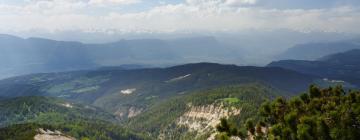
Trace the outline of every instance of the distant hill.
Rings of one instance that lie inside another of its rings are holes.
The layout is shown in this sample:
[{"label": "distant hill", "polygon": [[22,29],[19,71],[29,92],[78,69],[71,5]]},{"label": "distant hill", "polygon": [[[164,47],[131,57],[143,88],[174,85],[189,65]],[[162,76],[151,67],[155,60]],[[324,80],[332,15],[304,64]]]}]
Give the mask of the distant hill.
[{"label": "distant hill", "polygon": [[114,116],[94,107],[77,104],[55,98],[45,97],[21,97],[17,98],[5,100],[0,100],[0,139],[6,140],[19,139],[33,139],[39,128],[48,129],[53,131],[57,130],[67,135],[80,139],[84,139],[88,138],[93,140],[100,139],[106,140],[119,139],[125,140],[130,139],[146,139],[146,137],[116,125],[116,120]]},{"label": "distant hill", "polygon": [[116,66],[107,66],[98,68],[97,70],[128,70],[143,69],[147,68],[151,68],[155,67],[150,65],[134,64],[122,64],[124,65]]},{"label": "distant hill", "polygon": [[322,57],[314,61],[296,60],[284,60],[273,62],[268,65],[270,67],[280,67],[296,71],[303,73],[315,75],[320,76],[324,78],[328,78],[330,80],[340,80],[348,82],[354,85],[360,86],[360,75],[359,77],[360,71],[360,49],[356,49],[340,53],[333,54],[326,56]]},{"label": "distant hill", "polygon": [[318,59],[318,61],[323,61],[332,63],[336,64],[351,65],[360,65],[360,49],[355,49],[353,50],[352,50],[340,53],[337,53],[325,56]]},{"label": "distant hill", "polygon": [[38,38],[34,38],[24,39],[13,36],[7,35],[0,35],[0,52],[2,52],[2,55],[0,55],[0,78],[9,77],[24,74],[43,72],[69,71],[72,70],[87,69],[95,67],[96,65],[93,61],[88,53],[84,49],[83,44],[76,42],[67,42],[50,40]]},{"label": "distant hill", "polygon": [[0,96],[7,97],[30,96],[46,96],[59,97],[79,102],[83,102],[97,106],[106,110],[114,114],[121,119],[130,118],[142,112],[155,103],[165,100],[174,96],[187,94],[195,91],[214,88],[222,86],[257,82],[266,84],[284,92],[284,96],[289,96],[299,93],[306,89],[308,85],[316,81],[317,77],[300,73],[282,68],[258,67],[253,67],[249,66],[243,67],[232,65],[224,65],[212,63],[196,63],[164,68],[139,69],[131,70],[101,70],[58,73],[38,74],[16,77],[0,81]]},{"label": "distant hill", "polygon": [[168,40],[152,39],[121,40],[116,42],[100,44],[88,44],[77,42],[65,41],[61,41],[39,38],[31,38],[25,39],[9,35],[0,34],[0,52],[3,52],[0,56],[0,78],[4,78],[14,76],[33,73],[54,72],[91,69],[103,66],[117,66],[125,64],[129,64],[166,65],[170,64],[211,61],[212,62],[222,62],[231,59],[230,50],[222,48],[220,44],[212,37],[202,37],[184,38]]},{"label": "distant hill", "polygon": [[287,59],[294,60],[315,60],[321,57],[332,54],[337,53],[348,51],[354,49],[360,49],[360,40],[358,39],[355,39],[351,40],[347,40],[334,42],[318,43],[314,43],[300,44],[288,49],[288,50],[284,52],[278,56],[277,57],[278,60],[289,60]]}]

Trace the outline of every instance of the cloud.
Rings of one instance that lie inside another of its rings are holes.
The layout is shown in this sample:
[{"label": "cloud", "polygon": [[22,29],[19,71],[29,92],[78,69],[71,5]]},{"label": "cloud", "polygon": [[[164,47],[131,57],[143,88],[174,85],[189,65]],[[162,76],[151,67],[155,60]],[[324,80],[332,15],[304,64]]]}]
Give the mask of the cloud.
[{"label": "cloud", "polygon": [[225,3],[227,5],[231,5],[235,6],[246,5],[246,4],[251,5],[256,4],[257,0],[226,0]]},{"label": "cloud", "polygon": [[87,3],[92,4],[103,4],[101,5],[106,4],[117,4],[126,5],[133,4],[137,4],[143,2],[140,0],[91,0]]},{"label": "cloud", "polygon": [[[357,26],[360,25],[360,11],[358,7],[341,7],[310,9],[286,9],[266,8],[246,5],[256,5],[257,1],[251,0],[187,0],[186,2],[177,4],[163,4],[138,12],[129,12],[109,10],[106,8],[94,6],[90,1],[72,0],[54,0],[52,1],[45,1],[29,2],[32,4],[22,5],[10,5],[0,4],[0,32],[25,32],[37,30],[47,32],[77,31],[88,32],[119,33],[163,32],[206,32],[229,31],[238,31],[250,29],[266,30],[287,29],[305,32],[315,31],[336,32],[360,33],[360,28]],[[103,9],[107,10],[101,14],[96,12]]]},{"label": "cloud", "polygon": [[203,5],[208,6],[210,5],[215,6],[236,6],[251,5],[256,4],[257,0],[186,0],[186,3],[190,5],[205,6]]},{"label": "cloud", "polygon": [[80,4],[97,5],[126,5],[137,4],[142,2],[142,0],[24,0],[30,5],[34,5],[43,3],[50,4],[66,4],[70,5],[73,4],[77,4],[82,3]]}]

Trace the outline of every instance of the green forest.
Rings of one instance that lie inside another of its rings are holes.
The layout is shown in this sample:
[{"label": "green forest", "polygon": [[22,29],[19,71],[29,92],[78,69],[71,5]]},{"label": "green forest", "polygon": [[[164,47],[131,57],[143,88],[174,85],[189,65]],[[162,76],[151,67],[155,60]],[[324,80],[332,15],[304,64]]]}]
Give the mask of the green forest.
[{"label": "green forest", "polygon": [[[289,99],[279,97],[274,100],[263,103],[257,113],[259,118],[255,119],[251,118],[246,121],[243,125],[237,125],[232,123],[225,119],[222,119],[220,124],[217,127],[218,132],[217,139],[222,140],[226,140],[232,137],[253,138],[257,140],[265,139],[276,140],[357,140],[360,136],[360,91],[346,90],[340,86],[325,88],[321,89],[316,86],[311,85],[308,92]],[[247,132],[245,133],[239,131],[239,128],[246,128]]]},{"label": "green forest", "polygon": [[41,128],[60,131],[67,135],[74,137],[81,140],[110,140],[117,139],[122,140],[135,139],[133,140],[142,139],[149,139],[148,137],[142,134],[134,132],[119,125],[114,116],[111,114],[102,111],[94,107],[77,104],[55,98],[47,97],[20,97],[11,99],[0,102],[0,140],[32,140],[37,133],[36,129]]},{"label": "green forest", "polygon": [[[257,83],[248,84],[227,86],[220,87],[208,90],[197,91],[187,95],[178,96],[160,103],[152,107],[141,115],[127,121],[127,125],[132,129],[149,133],[152,136],[156,138],[161,131],[166,131],[168,139],[185,139],[193,138],[198,134],[194,133],[188,133],[188,129],[176,125],[175,121],[183,114],[190,109],[189,105],[194,106],[201,106],[215,104],[219,105],[222,104],[225,108],[229,108],[233,107],[237,108],[241,108],[241,113],[228,119],[237,124],[244,123],[247,118],[250,118],[256,115],[257,109],[263,101],[274,99],[278,94],[280,92],[268,86]],[[202,134],[205,136],[196,139],[207,139],[208,134]]]}]

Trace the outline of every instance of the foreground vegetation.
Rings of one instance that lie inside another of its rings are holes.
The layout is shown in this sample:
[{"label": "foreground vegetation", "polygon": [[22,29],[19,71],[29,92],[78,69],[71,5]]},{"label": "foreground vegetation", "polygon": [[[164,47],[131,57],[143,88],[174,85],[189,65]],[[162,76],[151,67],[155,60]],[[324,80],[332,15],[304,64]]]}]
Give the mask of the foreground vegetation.
[{"label": "foreground vegetation", "polygon": [[117,123],[114,116],[91,106],[85,106],[65,101],[60,99],[47,97],[21,97],[17,98],[0,101],[0,140],[29,140],[33,139],[37,132],[35,131],[39,128],[42,128],[52,130],[57,130],[69,136],[74,137],[80,140],[110,140],[117,139],[115,140],[142,139],[148,139],[146,136],[133,132],[116,124]]},{"label": "foreground vegetation", "polygon": [[40,128],[48,129],[53,131],[56,130],[60,131],[64,134],[81,140],[130,140],[128,139],[135,140],[140,140],[151,139],[143,135],[137,134],[133,132],[116,125],[111,124],[106,122],[101,122],[97,121],[93,122],[75,119],[72,123],[74,124],[66,123],[60,125],[40,124],[34,123],[18,124],[9,126],[4,128],[0,128],[0,140],[33,140],[35,135],[39,132],[36,131]]},{"label": "foreground vegetation", "polygon": [[271,102],[264,102],[258,113],[262,117],[255,123],[254,119],[249,119],[243,127],[247,128],[249,135],[239,132],[237,126],[224,119],[221,120],[221,124],[217,128],[220,133],[217,137],[219,139],[228,139],[232,136],[243,137],[252,137],[256,139],[290,140],[307,140],[311,139],[318,140],[357,140],[360,136],[360,91],[346,91],[340,86],[321,89],[315,86],[310,86],[308,93],[292,98],[288,100],[280,97]]}]

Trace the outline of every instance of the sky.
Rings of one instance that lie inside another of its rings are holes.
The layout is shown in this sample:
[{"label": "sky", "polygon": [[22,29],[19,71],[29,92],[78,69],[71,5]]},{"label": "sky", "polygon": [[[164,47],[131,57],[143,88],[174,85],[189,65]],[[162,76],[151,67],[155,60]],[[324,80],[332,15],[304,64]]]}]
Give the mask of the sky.
[{"label": "sky", "polygon": [[103,33],[107,34],[122,33],[162,33],[185,32],[238,32],[251,29],[260,30],[270,30],[285,29],[302,32],[330,32],[353,33],[360,33],[360,0],[0,0],[0,33],[38,32],[55,33],[59,32],[76,31],[88,33]]}]

